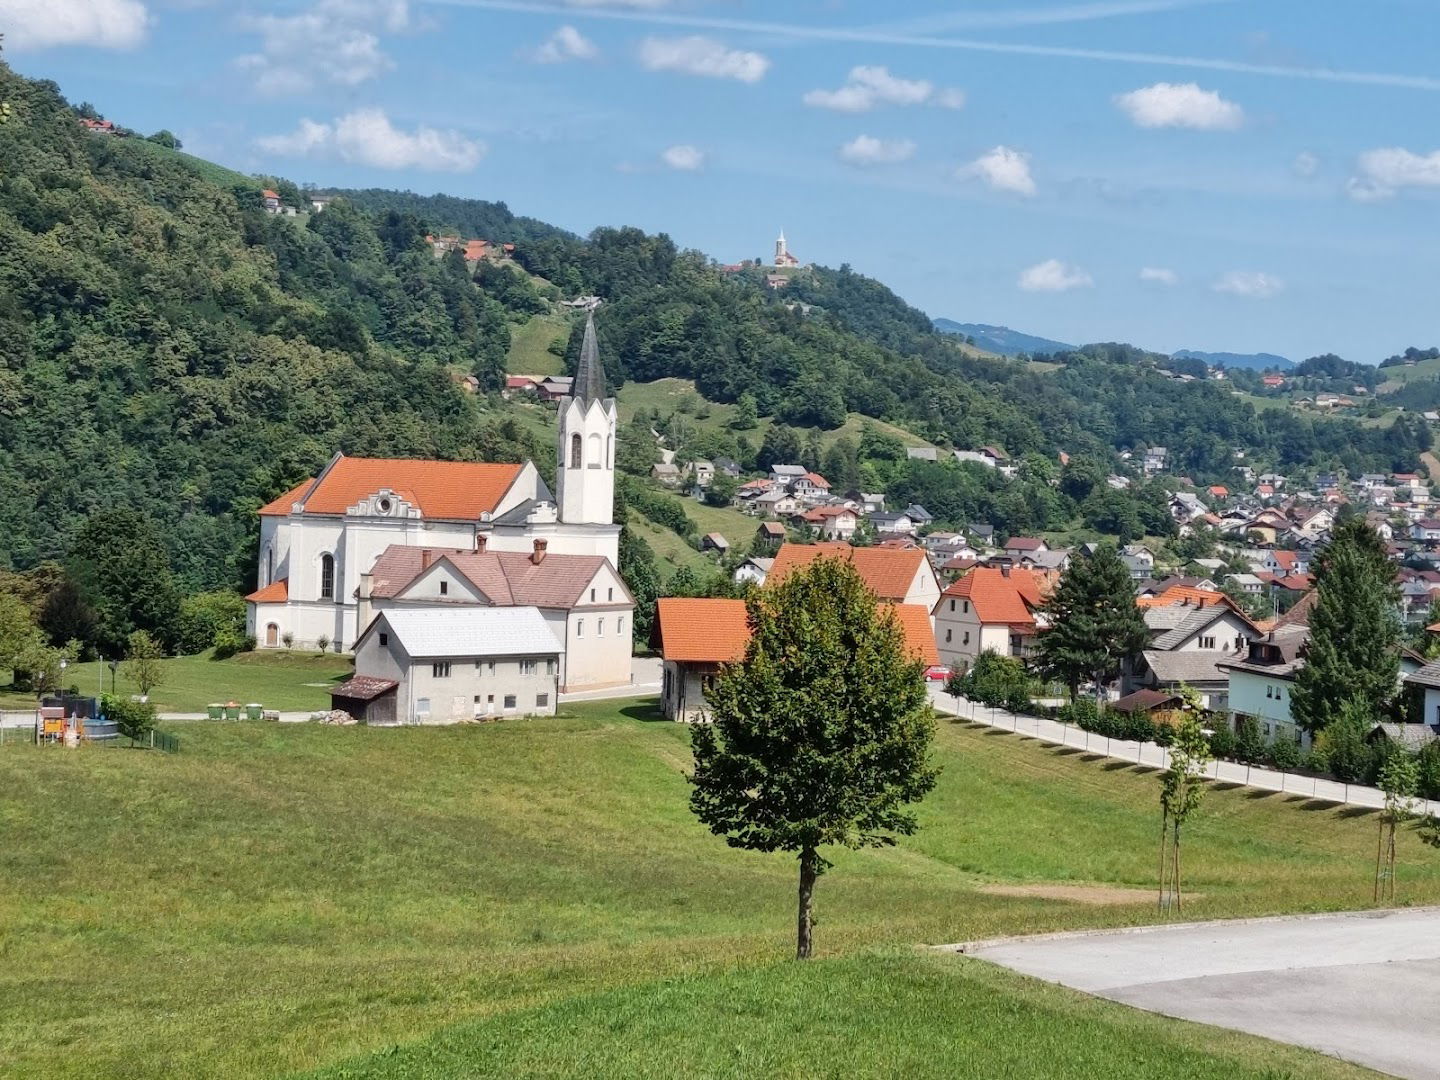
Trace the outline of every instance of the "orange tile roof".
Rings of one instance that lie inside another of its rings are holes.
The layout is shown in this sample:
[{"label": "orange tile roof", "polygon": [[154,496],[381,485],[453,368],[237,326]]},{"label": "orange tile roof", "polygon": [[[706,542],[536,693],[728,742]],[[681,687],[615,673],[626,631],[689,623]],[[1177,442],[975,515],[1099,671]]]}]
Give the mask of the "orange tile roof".
[{"label": "orange tile roof", "polygon": [[1226,604],[1234,607],[1232,600],[1223,593],[1189,586],[1175,585],[1156,595],[1137,597],[1137,607],[1162,607],[1185,603],[1197,606],[1203,605]]},{"label": "orange tile roof", "polygon": [[518,464],[452,462],[415,459],[388,459],[349,457],[340,456],[314,481],[300,486],[261,509],[261,514],[288,514],[293,502],[302,502],[304,513],[343,514],[351,505],[382,489],[388,489],[418,506],[425,518],[473,521],[494,510],[523,467]]},{"label": "orange tile roof", "polygon": [[875,547],[857,548],[842,542],[832,542],[809,545],[786,543],[779,548],[766,583],[778,584],[792,571],[823,557],[840,559],[853,565],[866,585],[881,600],[901,601],[907,596],[917,574],[926,564],[924,552],[918,549],[902,550]]},{"label": "orange tile roof", "polygon": [[731,599],[666,597],[657,600],[657,623],[662,657],[668,661],[712,663],[734,662],[742,658],[750,636],[745,601]]},{"label": "orange tile roof", "polygon": [[815,486],[824,488],[828,488],[832,485],[821,475],[814,472],[807,472],[804,478],[811,482]]},{"label": "orange tile roof", "polygon": [[310,478],[268,503],[259,510],[260,515],[287,515],[291,512],[292,506],[314,482],[314,478]]},{"label": "orange tile roof", "polygon": [[912,657],[929,666],[939,665],[940,660],[929,613],[923,605],[903,604],[881,604],[881,610],[887,608],[894,613],[904,635],[906,646]]},{"label": "orange tile roof", "polygon": [[266,586],[255,591],[245,597],[246,601],[257,603],[284,603],[288,601],[288,579],[277,579]]},{"label": "orange tile roof", "polygon": [[1008,576],[999,568],[979,566],[947,587],[942,594],[941,604],[949,597],[963,597],[969,599],[981,623],[992,625],[1035,626],[1034,610],[1042,601],[1042,588],[1034,572],[1021,568],[1012,569]]},{"label": "orange tile roof", "polygon": [[[741,660],[750,637],[745,601],[716,598],[689,598],[667,597],[657,601],[657,621],[662,657],[668,661],[699,663],[729,663]],[[913,658],[931,666],[940,662],[928,611],[921,605],[891,604],[882,602],[876,606],[881,613],[893,612],[902,632],[907,650]]]}]

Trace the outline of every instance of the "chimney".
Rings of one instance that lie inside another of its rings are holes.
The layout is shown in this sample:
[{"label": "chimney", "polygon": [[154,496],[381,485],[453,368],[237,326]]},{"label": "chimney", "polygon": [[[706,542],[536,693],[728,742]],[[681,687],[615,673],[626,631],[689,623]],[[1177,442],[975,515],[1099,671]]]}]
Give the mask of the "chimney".
[{"label": "chimney", "polygon": [[421,548],[421,571],[428,569],[432,561],[432,552],[427,548]]},{"label": "chimney", "polygon": [[357,626],[362,631],[369,626],[371,614],[371,601],[373,577],[373,570],[360,574],[357,592]]},{"label": "chimney", "polygon": [[548,545],[548,540],[541,538],[534,539],[534,546],[531,558],[532,563],[537,565],[541,563],[545,558]]},{"label": "chimney", "polygon": [[474,546],[475,553],[483,553],[486,551],[488,542],[488,534],[477,532],[475,537]]}]

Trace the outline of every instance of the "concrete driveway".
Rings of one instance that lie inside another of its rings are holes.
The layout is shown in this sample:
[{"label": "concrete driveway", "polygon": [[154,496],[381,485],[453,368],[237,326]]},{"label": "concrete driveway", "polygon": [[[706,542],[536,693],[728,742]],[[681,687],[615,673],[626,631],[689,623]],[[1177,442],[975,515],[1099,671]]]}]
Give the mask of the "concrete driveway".
[{"label": "concrete driveway", "polygon": [[1190,924],[1120,931],[1036,936],[957,946],[958,950],[1029,975],[1161,1014],[1231,1028],[1311,1048],[1397,1076],[1431,1080],[1440,1075],[1440,907],[1333,915]]}]

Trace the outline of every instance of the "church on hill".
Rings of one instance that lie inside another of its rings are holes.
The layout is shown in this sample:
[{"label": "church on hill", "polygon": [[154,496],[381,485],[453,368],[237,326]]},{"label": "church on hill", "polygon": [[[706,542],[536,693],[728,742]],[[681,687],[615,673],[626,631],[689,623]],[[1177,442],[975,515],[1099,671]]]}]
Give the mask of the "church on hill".
[{"label": "church on hill", "polygon": [[[288,636],[294,646],[313,648],[324,638],[335,651],[350,650],[363,632],[361,588],[386,550],[397,546],[451,552],[520,553],[532,557],[533,575],[594,578],[597,557],[617,569],[620,526],[613,522],[616,402],[606,395],[592,313],[587,318],[579,362],[570,395],[560,399],[556,435],[557,460],[555,493],[551,492],[534,465],[358,458],[337,453],[321,471],[260,509],[258,589],[247,597],[247,626],[261,648],[282,647]],[[480,603],[507,603],[481,593]],[[619,603],[633,605],[623,588]],[[588,591],[576,603],[590,602]]]}]

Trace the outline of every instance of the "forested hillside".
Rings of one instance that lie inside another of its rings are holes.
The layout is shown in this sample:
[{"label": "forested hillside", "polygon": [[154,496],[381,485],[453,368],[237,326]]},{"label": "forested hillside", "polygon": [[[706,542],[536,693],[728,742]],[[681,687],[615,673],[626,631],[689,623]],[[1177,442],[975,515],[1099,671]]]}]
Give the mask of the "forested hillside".
[{"label": "forested hillside", "polygon": [[[0,569],[70,557],[85,519],[101,508],[132,508],[151,523],[182,591],[245,587],[253,577],[255,508],[318,468],[334,453],[535,460],[550,468],[550,441],[499,398],[511,328],[581,292],[605,298],[598,326],[611,385],[670,376],[693,379],[701,394],[774,420],[777,440],[816,445],[798,429],[836,429],[854,412],[889,421],[943,447],[995,444],[1038,463],[1027,485],[1002,490],[951,465],[893,466],[889,481],[962,515],[1005,506],[1007,521],[1045,524],[1064,517],[1114,462],[1117,449],[1166,444],[1176,468],[1200,480],[1228,477],[1234,448],[1245,447],[1250,463],[1370,470],[1413,467],[1430,434],[1418,420],[1380,429],[1277,410],[1261,412],[1220,385],[1174,381],[1158,368],[1164,359],[1123,346],[1091,346],[1038,365],[969,356],[886,287],[845,267],[797,271],[783,290],[767,289],[762,266],[728,274],[701,254],[632,228],[600,228],[584,239],[489,202],[370,190],[350,192],[316,215],[265,214],[260,190],[272,185],[294,204],[299,190],[278,177],[246,180],[155,144],[86,132],[54,83],[23,80],[0,63],[0,97],[12,110],[0,129]],[[437,260],[424,236],[444,231],[515,244],[514,264],[482,262],[472,271],[457,252]],[[1088,463],[1071,501],[1059,507],[1038,465],[1063,451]],[[848,442],[838,451],[848,477],[859,477],[858,456]],[[478,377],[481,394],[463,394],[455,381],[466,372]]]}]

